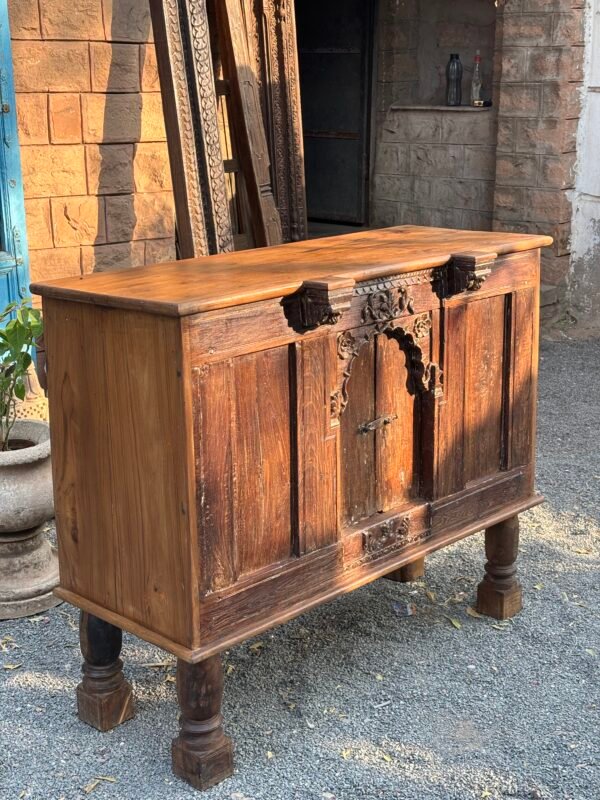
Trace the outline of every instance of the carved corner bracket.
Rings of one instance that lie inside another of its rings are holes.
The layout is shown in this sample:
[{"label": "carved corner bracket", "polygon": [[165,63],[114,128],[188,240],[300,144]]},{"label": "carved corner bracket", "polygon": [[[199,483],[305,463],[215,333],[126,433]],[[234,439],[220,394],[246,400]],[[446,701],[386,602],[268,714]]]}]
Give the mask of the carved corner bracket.
[{"label": "carved corner bracket", "polygon": [[498,256],[498,254],[481,251],[471,251],[452,255],[449,272],[449,287],[451,295],[466,291],[471,292],[480,290],[491,272],[492,267]]},{"label": "carved corner bracket", "polygon": [[351,306],[355,281],[351,278],[339,278],[333,277],[312,281],[305,281],[297,292],[284,299],[283,303],[286,316],[290,324],[296,331],[303,332],[315,329],[323,325],[336,325],[340,320],[344,312],[348,311]]},{"label": "carved corner bracket", "polygon": [[414,301],[406,287],[377,287],[369,294],[362,312],[362,324],[374,324],[378,331],[382,332],[391,325],[392,320],[404,314],[414,314]]}]

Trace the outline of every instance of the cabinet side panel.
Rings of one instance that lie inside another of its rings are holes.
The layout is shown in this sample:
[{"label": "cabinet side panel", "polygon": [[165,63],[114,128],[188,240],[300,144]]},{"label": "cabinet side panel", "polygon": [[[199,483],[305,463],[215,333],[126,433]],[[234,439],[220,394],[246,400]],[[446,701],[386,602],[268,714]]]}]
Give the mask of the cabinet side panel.
[{"label": "cabinet side panel", "polygon": [[467,304],[467,336],[465,380],[465,444],[464,457],[465,481],[478,480],[499,471],[501,467],[503,393],[504,387],[505,322],[506,302],[503,294]]},{"label": "cabinet side panel", "polygon": [[179,320],[138,312],[114,310],[83,304],[48,300],[44,302],[55,499],[62,587],[107,609],[187,647],[193,643],[190,541],[189,472]]},{"label": "cabinet side panel", "polygon": [[236,472],[234,480],[234,519],[237,559],[240,575],[291,557],[293,542],[291,519],[291,438],[290,368],[289,348],[285,346],[233,359],[234,430],[232,434]]}]

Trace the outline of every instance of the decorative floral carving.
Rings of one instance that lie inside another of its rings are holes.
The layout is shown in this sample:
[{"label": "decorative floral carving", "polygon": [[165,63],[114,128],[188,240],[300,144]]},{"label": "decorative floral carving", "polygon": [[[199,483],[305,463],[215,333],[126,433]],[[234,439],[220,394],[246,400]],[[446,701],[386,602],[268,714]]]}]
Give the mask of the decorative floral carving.
[{"label": "decorative floral carving", "polygon": [[364,532],[363,537],[363,544],[365,553],[372,557],[381,556],[390,551],[399,549],[411,543],[410,528],[410,519],[405,516],[403,517],[394,517]]},{"label": "decorative floral carving", "polygon": [[330,401],[330,405],[331,417],[336,420],[340,418],[345,406],[345,402],[341,390],[336,390],[331,396]]},{"label": "decorative floral carving", "polygon": [[344,359],[356,354],[358,345],[357,341],[350,331],[346,331],[338,337],[338,354],[339,358]]},{"label": "decorative floral carving", "polygon": [[400,287],[399,305],[400,313],[405,313],[414,314],[414,302],[412,297],[410,296],[406,287]]},{"label": "decorative floral carving", "polygon": [[431,319],[428,313],[419,317],[415,320],[413,328],[414,334],[416,339],[422,339],[429,336],[432,326]]},{"label": "decorative floral carving", "polygon": [[491,271],[492,270],[485,270],[475,271],[476,270],[466,273],[466,291],[477,291],[482,287]]},{"label": "decorative floral carving", "polygon": [[367,296],[367,301],[362,313],[362,323],[367,324],[375,324],[379,332],[384,331],[392,320],[399,317],[403,314],[414,314],[414,302],[406,287],[381,288],[377,287]]},{"label": "decorative floral carving", "polygon": [[491,273],[491,269],[497,258],[497,254],[477,251],[454,254],[449,266],[449,286],[453,294],[465,291],[479,291]]}]

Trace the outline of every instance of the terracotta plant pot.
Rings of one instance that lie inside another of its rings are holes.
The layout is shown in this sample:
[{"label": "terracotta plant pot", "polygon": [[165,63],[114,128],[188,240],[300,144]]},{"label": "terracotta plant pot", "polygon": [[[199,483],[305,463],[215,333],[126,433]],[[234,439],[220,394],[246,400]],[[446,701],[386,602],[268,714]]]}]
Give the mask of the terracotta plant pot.
[{"label": "terracotta plant pot", "polygon": [[18,420],[12,429],[10,441],[19,448],[0,453],[0,619],[16,618],[41,612],[59,603],[52,593],[58,582],[58,565],[56,553],[42,532],[44,524],[54,516],[50,454],[50,442],[49,429],[47,423],[31,420]]}]

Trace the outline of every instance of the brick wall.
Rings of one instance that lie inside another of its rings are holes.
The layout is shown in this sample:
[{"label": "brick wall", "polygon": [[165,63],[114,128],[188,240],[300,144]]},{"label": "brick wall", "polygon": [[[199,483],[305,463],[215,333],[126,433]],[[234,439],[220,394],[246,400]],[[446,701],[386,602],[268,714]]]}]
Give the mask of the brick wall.
[{"label": "brick wall", "polygon": [[174,259],[173,204],[160,94],[147,0],[8,0],[11,31],[32,279],[50,278]]},{"label": "brick wall", "polygon": [[497,45],[501,66],[499,93],[499,115],[494,223],[496,229],[551,233],[555,238],[554,247],[543,252],[542,281],[564,289],[568,278],[571,242],[571,193],[575,179],[576,141],[577,122],[580,112],[580,88],[582,77],[583,45],[583,0],[506,0],[499,8]]}]

